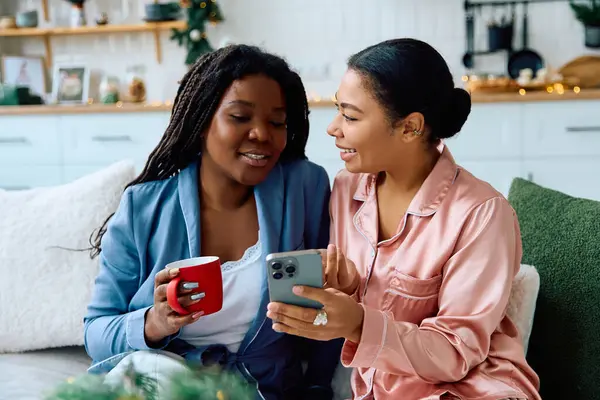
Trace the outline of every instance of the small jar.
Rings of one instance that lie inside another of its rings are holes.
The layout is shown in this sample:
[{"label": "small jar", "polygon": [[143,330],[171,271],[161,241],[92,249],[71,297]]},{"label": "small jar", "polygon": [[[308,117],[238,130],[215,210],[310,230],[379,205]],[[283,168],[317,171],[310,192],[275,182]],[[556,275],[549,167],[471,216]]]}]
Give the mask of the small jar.
[{"label": "small jar", "polygon": [[104,104],[116,104],[119,100],[119,85],[118,78],[111,76],[105,76],[102,80],[99,87],[100,102]]},{"label": "small jar", "polygon": [[146,101],[146,87],[144,79],[145,68],[142,66],[129,67],[127,73],[128,76],[127,81],[127,95],[130,102],[136,103],[140,103]]}]

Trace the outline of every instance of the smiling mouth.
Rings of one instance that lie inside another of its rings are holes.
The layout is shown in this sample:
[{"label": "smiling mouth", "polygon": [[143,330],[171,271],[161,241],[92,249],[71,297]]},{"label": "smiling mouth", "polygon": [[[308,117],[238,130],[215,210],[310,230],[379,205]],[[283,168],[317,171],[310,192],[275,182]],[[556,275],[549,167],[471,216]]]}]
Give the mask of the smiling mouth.
[{"label": "smiling mouth", "polygon": [[245,153],[239,153],[242,155],[251,159],[256,160],[262,160],[267,158],[270,156],[263,154]]},{"label": "smiling mouth", "polygon": [[354,149],[341,149],[342,152],[347,153],[356,153],[356,150]]},{"label": "smiling mouth", "polygon": [[261,151],[251,151],[247,152],[240,152],[240,158],[243,162],[252,167],[256,167],[260,168],[265,167],[270,164],[271,154],[266,153]]}]

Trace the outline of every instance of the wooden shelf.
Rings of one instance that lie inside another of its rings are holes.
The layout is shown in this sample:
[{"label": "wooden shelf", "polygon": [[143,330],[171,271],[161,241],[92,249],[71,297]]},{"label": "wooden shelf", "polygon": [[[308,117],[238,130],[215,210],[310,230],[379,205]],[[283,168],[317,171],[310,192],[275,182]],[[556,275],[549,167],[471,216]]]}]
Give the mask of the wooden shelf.
[{"label": "wooden shelf", "polygon": [[537,102],[560,101],[587,100],[600,100],[600,88],[596,89],[582,89],[578,92],[565,89],[562,94],[557,92],[549,93],[545,91],[528,91],[523,95],[517,92],[495,93],[475,92],[471,94],[472,103],[514,103]]},{"label": "wooden shelf", "polygon": [[31,37],[54,36],[85,35],[120,33],[132,33],[160,31],[169,30],[173,28],[178,29],[186,29],[186,22],[182,20],[177,21],[145,23],[132,25],[115,25],[93,26],[87,26],[74,28],[66,27],[32,28],[24,28],[6,29],[0,30],[0,37]]},{"label": "wooden shelf", "polygon": [[48,66],[52,67],[52,50],[50,41],[50,37],[59,36],[95,35],[110,34],[137,33],[150,32],[154,33],[156,45],[156,59],[159,64],[162,60],[162,53],[159,42],[160,38],[160,32],[175,29],[185,29],[187,25],[186,21],[180,20],[175,21],[163,22],[152,22],[130,25],[87,26],[74,28],[64,27],[32,28],[27,28],[5,29],[0,30],[0,37],[38,37],[44,40],[46,51],[46,61]]},{"label": "wooden shelf", "polygon": [[44,105],[22,106],[10,106],[0,107],[0,116],[5,115],[45,115],[68,114],[91,114],[114,113],[129,113],[152,112],[170,112],[172,105],[163,103],[151,104],[145,104],[123,103],[118,106],[116,105],[94,104],[90,105],[86,104],[70,105]]},{"label": "wooden shelf", "polygon": [[44,21],[48,22],[50,20],[49,13],[48,0],[42,0],[42,12],[44,20]]},{"label": "wooden shelf", "polygon": [[[173,109],[171,103],[155,102],[157,103],[145,103],[141,104],[129,103],[124,103],[117,105],[94,104],[68,105],[45,105],[23,106],[0,106],[0,116],[7,115],[43,115],[66,114],[84,114],[119,113],[133,113],[156,112],[169,112]],[[323,100],[319,101],[308,101],[311,108],[333,107],[334,103],[330,100]]]},{"label": "wooden shelf", "polygon": [[[0,106],[0,116],[17,115],[43,115],[66,114],[87,114],[110,113],[133,113],[156,112],[170,112],[173,106],[169,103],[155,102],[142,104],[125,103],[117,105],[94,104],[88,105],[50,105],[28,106]],[[497,94],[485,93],[473,93],[472,98],[473,103],[513,103],[559,101],[596,100],[600,100],[600,88],[598,89],[583,89],[578,94],[571,91],[561,94],[541,92],[528,92],[525,96],[517,93],[501,93]],[[332,108],[336,105],[331,99],[317,100],[309,100],[310,109],[321,108]]]}]

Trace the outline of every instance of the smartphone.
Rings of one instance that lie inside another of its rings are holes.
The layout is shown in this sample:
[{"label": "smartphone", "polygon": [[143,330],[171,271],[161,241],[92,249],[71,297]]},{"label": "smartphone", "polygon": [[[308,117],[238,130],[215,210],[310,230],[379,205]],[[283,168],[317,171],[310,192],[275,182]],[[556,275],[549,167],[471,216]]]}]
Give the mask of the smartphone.
[{"label": "smartphone", "polygon": [[323,288],[323,272],[321,254],[316,250],[302,250],[269,254],[266,259],[269,295],[272,302],[277,302],[304,307],[319,309],[323,307],[319,302],[301,297],[293,293],[293,287],[297,285],[314,287],[319,288]]}]

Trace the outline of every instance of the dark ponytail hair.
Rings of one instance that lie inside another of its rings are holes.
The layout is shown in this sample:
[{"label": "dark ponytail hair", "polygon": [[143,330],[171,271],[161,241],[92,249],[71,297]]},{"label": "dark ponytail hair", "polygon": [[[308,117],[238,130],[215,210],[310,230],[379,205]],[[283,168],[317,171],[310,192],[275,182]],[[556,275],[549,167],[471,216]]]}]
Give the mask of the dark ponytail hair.
[{"label": "dark ponytail hair", "polygon": [[[225,92],[234,81],[250,75],[264,75],[276,81],[281,87],[286,106],[287,144],[279,160],[283,162],[306,158],[305,149],[309,134],[308,105],[305,89],[299,75],[291,69],[284,59],[263,51],[257,47],[245,45],[230,45],[201,56],[185,75],[180,83],[175,100],[169,124],[157,147],[152,151],[144,168],[140,175],[127,185],[127,187],[146,182],[166,179],[185,168],[197,158],[202,146],[203,136],[208,127]],[[112,216],[111,214],[98,230],[94,231],[90,237],[91,253],[92,259],[100,254],[102,237],[106,231],[107,224]]]},{"label": "dark ponytail hair", "polygon": [[435,143],[440,139],[450,138],[461,130],[471,110],[471,97],[465,90],[454,87],[454,81],[447,64],[439,52],[427,43],[415,39],[404,38],[384,41],[369,47],[351,56],[348,61],[348,68],[362,75],[375,98],[386,111],[392,124],[413,112],[422,113],[426,123],[431,129],[430,142]]}]

